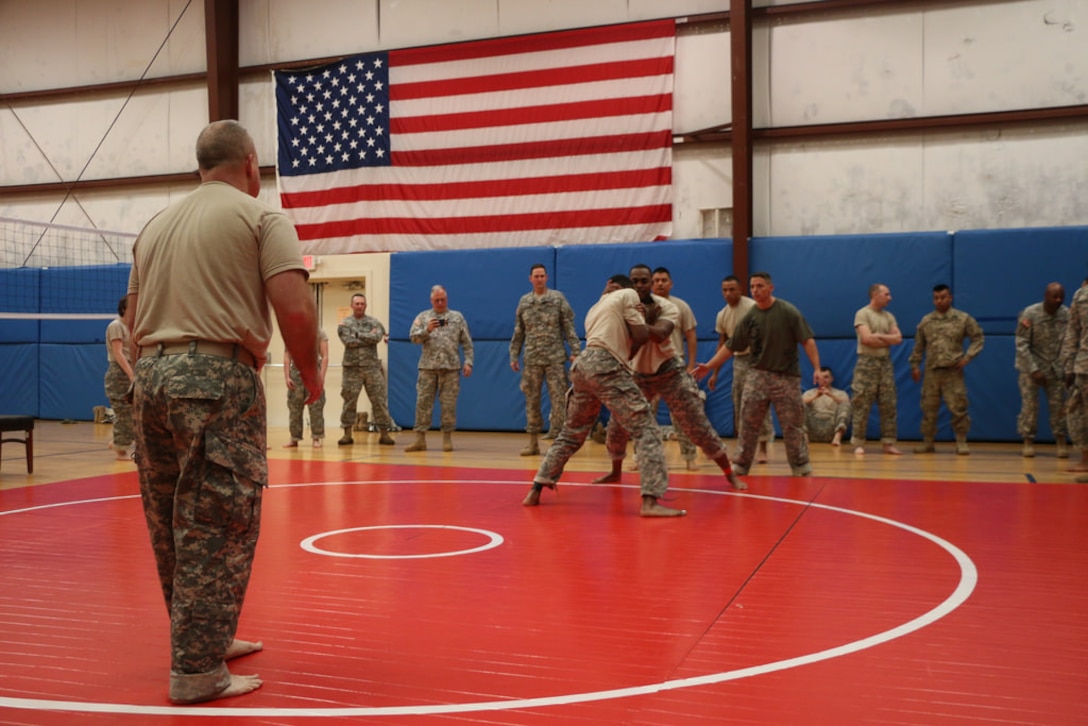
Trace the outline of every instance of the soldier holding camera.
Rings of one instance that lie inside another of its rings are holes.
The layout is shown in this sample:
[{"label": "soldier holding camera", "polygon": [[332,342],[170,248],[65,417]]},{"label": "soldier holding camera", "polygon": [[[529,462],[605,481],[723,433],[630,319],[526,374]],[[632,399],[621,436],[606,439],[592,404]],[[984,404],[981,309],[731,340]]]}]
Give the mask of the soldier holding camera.
[{"label": "soldier holding camera", "polygon": [[[432,309],[423,311],[416,316],[410,330],[410,341],[422,345],[417,384],[417,398],[415,424],[416,441],[404,450],[411,452],[426,451],[426,432],[430,428],[436,394],[441,408],[441,429],[443,433],[443,451],[452,451],[452,433],[456,426],[456,404],[459,391],[459,376],[471,376],[473,364],[473,346],[467,323],[461,312],[448,309],[448,294],[442,286],[436,284],[431,290]],[[463,349],[464,361],[462,366],[459,348]]]}]

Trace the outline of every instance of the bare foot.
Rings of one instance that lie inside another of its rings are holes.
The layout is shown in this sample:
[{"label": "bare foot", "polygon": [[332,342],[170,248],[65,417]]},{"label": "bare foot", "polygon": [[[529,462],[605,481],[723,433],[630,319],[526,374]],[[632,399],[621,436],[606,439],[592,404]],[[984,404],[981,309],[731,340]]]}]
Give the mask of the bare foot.
[{"label": "bare foot", "polygon": [[195,704],[247,694],[261,687],[263,683],[258,674],[250,675],[239,675],[231,674],[231,680],[228,686],[219,692],[198,698],[182,700],[178,699],[170,699],[175,703],[186,705]]},{"label": "bare foot", "polygon": [[672,508],[659,504],[653,497],[644,498],[640,512],[640,516],[645,517],[677,517],[686,515],[686,510]]},{"label": "bare foot", "polygon": [[297,448],[298,446],[298,442],[294,441],[292,441],[285,444],[284,444],[283,448]]},{"label": "bare foot", "polygon": [[857,447],[856,447],[853,453],[858,456],[862,456],[866,453],[863,446],[859,446]]},{"label": "bare foot", "polygon": [[557,492],[556,485],[553,483],[549,483],[533,482],[532,488],[523,500],[523,506],[535,506],[539,505],[540,497],[541,493],[544,488],[549,488]]},{"label": "bare foot", "polygon": [[760,442],[757,449],[757,454],[756,463],[768,463],[768,450],[766,442]]},{"label": "bare foot", "polygon": [[253,642],[234,639],[228,648],[225,655],[225,660],[229,660],[263,650],[263,642],[259,641]]},{"label": "bare foot", "polygon": [[834,447],[838,447],[841,446],[841,438],[837,433],[834,438],[831,440],[830,445]]},{"label": "bare foot", "polygon": [[737,477],[736,474],[731,472],[731,473],[727,475],[727,479],[730,483],[733,488],[737,490],[748,490],[748,485]]},{"label": "bare foot", "polygon": [[883,445],[883,453],[889,455],[893,455],[897,456],[902,455],[902,451],[893,445]]},{"label": "bare foot", "polygon": [[131,458],[129,453],[124,449],[115,449],[115,456],[116,460],[122,461],[126,461]]},{"label": "bare foot", "polygon": [[592,483],[616,483],[621,481],[621,472],[609,472],[592,480]]},{"label": "bare foot", "polygon": [[688,471],[695,471],[699,469],[698,465],[694,459],[685,460],[685,466]]},{"label": "bare foot", "polygon": [[322,448],[323,444],[322,440],[320,439],[314,439],[313,442],[313,448]]}]

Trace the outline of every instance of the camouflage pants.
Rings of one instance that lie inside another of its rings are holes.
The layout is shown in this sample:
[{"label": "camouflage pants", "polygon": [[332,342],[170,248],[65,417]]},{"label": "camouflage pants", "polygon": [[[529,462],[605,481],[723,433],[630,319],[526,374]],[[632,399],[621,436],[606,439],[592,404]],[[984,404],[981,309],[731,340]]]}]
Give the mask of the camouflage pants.
[{"label": "camouflage pants", "polygon": [[1085,427],[1086,421],[1084,407],[1082,403],[1080,376],[1071,389],[1065,407],[1067,428],[1070,440],[1074,447],[1084,449],[1086,440]]},{"label": "camouflage pants", "polygon": [[[750,371],[752,370],[748,355],[733,357],[733,370],[732,389],[731,393],[733,405],[736,435],[739,440],[742,436],[743,421],[741,414],[743,407],[743,394],[744,386]],[[766,416],[761,425],[758,441],[763,442],[774,441],[774,429],[769,407]]]},{"label": "camouflage pants", "polygon": [[967,393],[962,369],[954,368],[926,369],[922,382],[921,405],[922,414],[921,433],[924,438],[931,439],[936,437],[938,426],[937,422],[940,403],[942,396],[951,416],[951,427],[955,434],[966,435],[970,427]]},{"label": "camouflage pants", "polygon": [[[303,413],[304,403],[309,394],[303,384],[300,372],[292,367],[290,375],[294,388],[288,390],[287,400],[289,416],[289,430],[292,441],[301,441],[303,437]],[[326,401],[326,396],[323,390],[321,396],[308,406],[310,421],[311,434],[314,439],[323,439],[325,435],[324,408]]]},{"label": "camouflage pants", "polygon": [[224,659],[235,633],[250,575],[260,528],[262,489],[267,483],[266,410],[263,387],[254,368],[216,356],[183,354],[141,358],[137,363],[135,385],[136,458],[146,521],[171,624],[171,699],[184,701],[215,694],[231,682]]},{"label": "camouflage pants", "polygon": [[434,369],[419,369],[417,381],[417,399],[414,431],[419,432],[427,432],[431,427],[435,399],[437,395],[440,407],[440,427],[443,432],[453,432],[456,427],[456,409],[460,380],[460,371],[456,369],[452,370]]},{"label": "camouflage pants", "polygon": [[543,429],[542,402],[542,389],[545,382],[547,383],[550,406],[550,431],[558,433],[564,423],[565,395],[568,387],[565,364],[561,362],[547,365],[522,365],[520,387],[526,398],[527,433],[540,433]]},{"label": "camouflage pants", "polygon": [[887,358],[859,355],[853,375],[852,388],[852,408],[851,445],[860,446],[865,443],[870,410],[875,400],[880,422],[880,442],[885,445],[894,445],[897,441],[897,395],[892,360]]},{"label": "camouflage pants", "polygon": [[579,355],[571,369],[572,388],[568,396],[565,424],[544,457],[535,477],[536,482],[556,482],[569,459],[581,448],[597,420],[603,403],[635,442],[640,454],[640,488],[643,495],[659,497],[666,491],[668,482],[663,447],[659,430],[651,415],[649,405],[627,369],[604,349],[587,348]]},{"label": "camouflage pants", "polygon": [[[672,404],[666,401],[666,405],[669,411],[670,421],[679,446],[682,458],[686,461],[693,461],[696,457],[696,448],[682,426],[679,424],[677,416],[673,409]],[[651,414],[656,422],[656,416],[662,397],[656,394],[647,394],[650,405]],[[696,396],[701,393],[696,385]],[[700,403],[703,401],[700,395]]]},{"label": "camouflage pants", "polygon": [[126,373],[116,362],[110,362],[104,378],[105,393],[115,414],[113,429],[113,442],[116,447],[122,448],[130,446],[133,442],[134,435],[133,424],[133,408],[128,395],[131,383]]},{"label": "camouflage pants", "polygon": [[389,412],[386,377],[380,365],[369,366],[344,366],[342,376],[341,396],[343,401],[341,420],[341,427],[346,429],[353,427],[356,421],[358,400],[361,391],[364,387],[371,404],[373,419],[380,429],[385,430],[392,428],[392,420]]},{"label": "camouflage pants", "polygon": [[[726,449],[706,415],[704,404],[697,385],[682,363],[675,360],[665,364],[656,374],[646,375],[636,374],[634,380],[646,398],[650,400],[663,399],[669,407],[678,432],[686,434],[685,439],[692,448],[691,458],[694,458],[694,444],[698,446],[712,461],[727,455]],[[608,421],[606,447],[612,460],[623,460],[629,436],[613,417]]]},{"label": "camouflage pants", "polygon": [[1039,412],[1039,391],[1043,391],[1047,397],[1049,420],[1051,430],[1057,440],[1064,443],[1067,429],[1066,421],[1065,400],[1066,391],[1064,381],[1055,377],[1048,377],[1045,383],[1041,385],[1035,382],[1029,374],[1019,373],[1018,380],[1022,404],[1017,421],[1017,431],[1022,438],[1034,438],[1037,432],[1037,424]]},{"label": "camouflage pants", "polygon": [[760,422],[766,417],[769,406],[773,403],[781,426],[788,462],[794,475],[805,475],[810,469],[808,448],[804,428],[805,418],[799,377],[752,368],[746,380],[743,394],[741,450],[734,463],[734,471],[738,474],[747,474],[756,449]]}]

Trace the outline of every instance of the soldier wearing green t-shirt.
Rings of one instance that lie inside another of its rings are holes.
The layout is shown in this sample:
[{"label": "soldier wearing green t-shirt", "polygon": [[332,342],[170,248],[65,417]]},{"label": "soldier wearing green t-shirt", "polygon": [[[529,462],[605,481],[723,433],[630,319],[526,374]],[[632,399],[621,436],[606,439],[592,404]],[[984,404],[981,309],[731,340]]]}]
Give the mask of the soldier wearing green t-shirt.
[{"label": "soldier wearing green t-shirt", "polygon": [[733,469],[739,475],[747,474],[755,452],[761,423],[770,405],[774,405],[782,430],[788,461],[794,476],[808,476],[812,472],[804,430],[805,417],[801,391],[798,345],[802,346],[814,370],[814,384],[818,385],[820,366],[819,354],[812,331],[802,314],[791,304],[773,296],[774,286],[769,272],[752,273],[750,284],[751,294],[756,304],[737,325],[733,335],[706,364],[697,364],[693,372],[700,379],[724,363],[736,351],[750,348],[751,372],[742,395],[741,452],[734,458]]}]

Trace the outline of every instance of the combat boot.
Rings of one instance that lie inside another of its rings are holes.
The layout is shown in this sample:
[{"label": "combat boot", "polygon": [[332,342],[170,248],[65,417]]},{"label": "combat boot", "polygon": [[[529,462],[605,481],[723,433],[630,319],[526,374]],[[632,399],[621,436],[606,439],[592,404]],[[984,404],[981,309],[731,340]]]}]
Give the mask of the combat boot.
[{"label": "combat boot", "polygon": [[529,433],[530,441],[520,452],[520,456],[526,456],[537,455],[540,453],[538,441],[538,433]]},{"label": "combat boot", "polygon": [[350,445],[354,443],[351,427],[344,427],[344,435],[337,443],[341,446]]},{"label": "combat boot", "polygon": [[443,432],[443,445],[442,449],[446,452],[450,452],[454,450],[452,442],[452,432]]},{"label": "combat boot", "polygon": [[380,436],[378,442],[381,445],[395,445],[395,441],[389,434],[387,429],[380,429]]},{"label": "combat boot", "polygon": [[956,434],[956,440],[955,453],[958,455],[969,455],[970,451],[967,442],[966,434]]},{"label": "combat boot", "polygon": [[555,426],[551,426],[547,432],[543,434],[542,439],[547,440],[554,440],[557,436],[559,428]]},{"label": "combat boot", "polygon": [[1066,440],[1064,436],[1063,436],[1057,440],[1057,450],[1056,454],[1058,459],[1064,459],[1069,458],[1069,453]]},{"label": "combat boot", "polygon": [[935,453],[934,441],[932,437],[925,437],[921,443],[913,449],[914,453],[918,454],[931,453]]},{"label": "combat boot", "polygon": [[1035,457],[1035,450],[1033,444],[1033,439],[1030,437],[1025,437],[1023,440],[1022,457],[1027,458],[1031,458]]},{"label": "combat boot", "polygon": [[427,451],[426,436],[424,432],[416,432],[416,441],[412,444],[405,448],[405,452],[414,452]]}]

